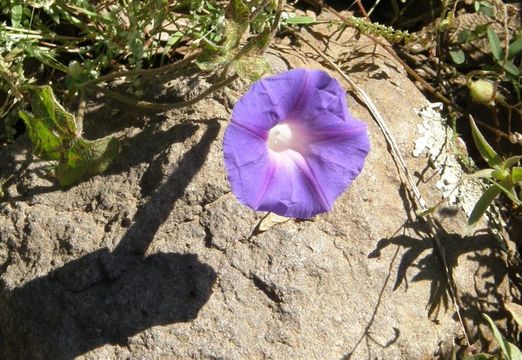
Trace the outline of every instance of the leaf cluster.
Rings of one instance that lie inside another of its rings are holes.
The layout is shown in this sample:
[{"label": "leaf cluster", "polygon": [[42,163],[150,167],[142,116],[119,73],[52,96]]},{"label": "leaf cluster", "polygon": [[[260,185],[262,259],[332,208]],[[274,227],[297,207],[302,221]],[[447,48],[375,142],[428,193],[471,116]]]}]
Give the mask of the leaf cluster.
[{"label": "leaf cluster", "polygon": [[[148,108],[166,108],[170,104],[155,104],[139,100],[143,92],[139,87],[141,78],[174,71],[191,62],[200,54],[197,63],[202,70],[213,71],[221,70],[224,77],[230,68],[242,78],[254,81],[270,69],[261,56],[274,34],[273,25],[275,15],[281,12],[281,1],[277,5],[271,0],[229,0],[156,0],[145,2],[122,0],[108,0],[101,2],[85,0],[45,0],[38,1],[0,0],[0,102],[0,139],[11,140],[15,133],[13,125],[19,118],[23,119],[37,156],[43,159],[57,162],[56,173],[61,184],[66,186],[104,170],[117,152],[117,141],[111,138],[90,141],[81,137],[81,126],[62,105],[73,101],[75,97],[83,98],[86,90],[103,93],[125,103],[139,105],[145,104]],[[119,77],[125,77],[135,96],[128,96],[96,85]],[[180,57],[178,50],[185,59],[163,66],[165,60],[170,61]],[[51,83],[53,87],[45,86],[35,85]]]},{"label": "leaf cluster", "polygon": [[[260,56],[271,39],[271,27],[276,11],[275,4],[271,1],[258,1],[253,4],[253,10],[250,8],[252,4],[248,4],[241,0],[231,0],[227,9],[224,20],[225,35],[219,43],[206,40],[203,46],[204,52],[197,65],[203,70],[215,70],[223,67],[226,71],[230,66],[239,77],[251,81],[257,80],[270,69],[268,63]],[[250,33],[249,29],[255,33]]]},{"label": "leaf cluster", "polygon": [[28,135],[33,145],[35,154],[42,159],[54,161],[56,165],[56,174],[61,186],[69,186],[85,178],[105,171],[117,155],[119,151],[119,142],[111,136],[91,141],[83,138],[81,132],[81,126],[72,114],[66,111],[58,102],[54,96],[52,89],[48,86],[42,87],[30,87],[32,113],[21,111],[19,115],[25,123],[28,131]]},{"label": "leaf cluster", "polygon": [[204,37],[216,42],[223,37],[225,29],[219,26],[219,19],[224,18],[224,10],[217,0],[154,0],[145,2],[124,0],[91,1],[87,0],[34,0],[30,1],[12,0],[0,0],[0,102],[0,140],[6,141],[13,138],[12,124],[18,117],[18,112],[28,107],[29,103],[21,94],[27,84],[44,84],[52,81],[55,92],[60,97],[67,95],[72,96],[88,82],[112,71],[155,67],[166,61],[176,60],[176,51],[181,46],[194,46]]},{"label": "leaf cluster", "polygon": [[487,1],[474,1],[474,7],[475,11],[489,18],[490,22],[478,24],[473,29],[462,29],[456,33],[455,43],[451,45],[448,52],[454,64],[459,65],[464,64],[469,56],[466,52],[468,47],[466,45],[474,44],[477,40],[486,40],[489,48],[490,58],[491,63],[483,65],[481,70],[493,73],[498,80],[511,83],[516,93],[517,101],[521,100],[521,91],[522,87],[521,78],[521,71],[518,64],[521,62],[522,50],[522,32],[520,31],[509,34],[508,30],[503,33],[509,38],[501,42],[498,30],[492,25],[496,23],[497,10],[495,6]]},{"label": "leaf cluster", "polygon": [[506,194],[511,201],[518,206],[522,205],[522,188],[518,196],[516,188],[522,184],[522,167],[517,165],[522,158],[522,156],[514,156],[504,160],[497,153],[487,141],[477,127],[474,121],[471,118],[471,124],[473,139],[482,157],[490,167],[486,169],[478,170],[473,176],[486,179],[491,185],[487,188],[478,201],[469,217],[468,224],[471,226],[477,223],[478,221],[486,211],[491,203],[502,193]]}]

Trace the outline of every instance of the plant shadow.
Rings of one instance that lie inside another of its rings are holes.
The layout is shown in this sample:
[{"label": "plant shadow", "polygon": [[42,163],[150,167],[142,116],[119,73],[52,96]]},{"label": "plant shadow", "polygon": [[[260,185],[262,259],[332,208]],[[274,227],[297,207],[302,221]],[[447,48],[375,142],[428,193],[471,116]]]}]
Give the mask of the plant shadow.
[{"label": "plant shadow", "polygon": [[[160,253],[144,256],[160,226],[166,221],[174,206],[205,161],[211,144],[217,137],[220,127],[218,121],[208,121],[206,130],[199,141],[182,156],[174,173],[152,191],[149,200],[139,208],[130,226],[114,250],[102,249],[89,253],[19,287],[12,289],[0,282],[0,359],[72,359],[105,344],[127,344],[129,338],[153,326],[170,324],[194,320],[202,307],[210,298],[217,273],[209,266],[200,262],[195,254]],[[163,161],[161,157],[154,161]]]},{"label": "plant shadow", "polygon": [[[406,249],[399,262],[393,290],[397,290],[402,284],[406,292],[410,284],[406,273],[412,268],[416,269],[416,273],[411,278],[411,282],[430,281],[430,295],[426,305],[428,316],[436,323],[440,311],[448,311],[452,297],[448,281],[454,281],[455,271],[459,265],[459,261],[464,257],[469,261],[478,263],[473,278],[467,279],[460,278],[458,282],[467,281],[475,288],[473,292],[467,291],[457,288],[459,292],[457,301],[468,333],[472,342],[488,343],[488,336],[482,332],[482,327],[478,326],[487,324],[481,314],[487,313],[496,319],[506,318],[506,314],[503,308],[504,296],[497,287],[507,277],[507,269],[498,244],[491,235],[483,233],[470,236],[463,236],[453,233],[448,233],[440,223],[435,221],[435,236],[441,245],[442,255],[437,249],[432,238],[425,231],[425,224],[408,221],[402,228],[414,230],[415,236],[406,235],[406,231],[399,235],[379,240],[376,247],[367,257],[372,258],[379,258],[383,249],[391,246]],[[444,263],[446,264],[448,276],[447,277]],[[484,254],[487,249],[493,250]]]},{"label": "plant shadow", "polygon": [[355,352],[364,341],[368,352],[368,359],[372,359],[371,348],[372,350],[372,344],[381,348],[386,348],[396,343],[400,336],[400,330],[393,326],[393,337],[387,340],[387,342],[383,344],[378,341],[372,336],[371,331],[376,317],[382,302],[382,298],[388,286],[393,271],[392,270],[400,249],[397,248],[390,262],[387,275],[384,281],[378,296],[376,304],[373,309],[371,316],[366,325],[361,335],[350,351],[343,356],[340,360],[351,360],[354,356]]},{"label": "plant shadow", "polygon": [[[150,176],[152,170],[161,168],[161,161],[150,161],[155,157],[163,159],[165,157],[170,145],[182,142],[194,135],[198,128],[198,124],[188,122],[174,125],[166,130],[162,130],[162,126],[161,122],[153,122],[148,124],[135,136],[123,138],[120,142],[120,153],[113,161],[108,169],[100,175],[104,177],[125,172],[129,169],[141,163],[149,163],[150,165],[146,175],[142,182],[150,181],[149,189],[155,189],[162,177]],[[63,190],[59,185],[56,178],[48,178],[48,180],[54,183],[48,186],[34,185],[27,186],[21,183],[17,185],[20,195],[16,196],[6,196],[1,200],[4,202],[28,201],[32,196]],[[3,186],[9,186],[32,173],[41,178],[46,177],[38,168],[29,168],[33,157],[29,156],[25,162],[24,167],[15,173],[19,176],[15,176]],[[32,146],[27,141],[22,144],[26,147]],[[208,120],[213,123],[217,121]],[[20,148],[15,150],[22,151]]]},{"label": "plant shadow", "polygon": [[348,74],[353,74],[362,73],[369,78],[380,80],[388,80],[392,77],[383,69],[386,68],[392,70],[397,73],[401,73],[400,72],[396,64],[388,57],[378,52],[378,47],[374,44],[362,45],[350,51],[339,54],[339,63],[342,70]]},{"label": "plant shadow", "polygon": [[66,264],[62,267],[42,277],[38,278],[11,292],[2,289],[1,323],[0,338],[2,344],[1,359],[73,359],[80,355],[105,344],[119,344],[125,347],[129,338],[153,326],[192,321],[197,317],[199,311],[209,298],[216,273],[207,265],[202,263],[192,254],[159,253],[143,258],[137,255],[112,254],[104,248]]}]

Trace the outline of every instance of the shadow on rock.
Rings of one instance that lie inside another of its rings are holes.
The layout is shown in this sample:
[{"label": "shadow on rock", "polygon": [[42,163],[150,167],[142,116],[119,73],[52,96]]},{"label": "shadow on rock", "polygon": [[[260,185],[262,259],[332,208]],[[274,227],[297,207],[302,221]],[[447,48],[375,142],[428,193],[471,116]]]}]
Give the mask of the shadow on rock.
[{"label": "shadow on rock", "polygon": [[[449,301],[447,290],[447,280],[441,258],[436,250],[432,241],[427,235],[420,239],[411,237],[407,235],[399,235],[394,237],[382,239],[378,242],[376,249],[370,254],[369,258],[379,257],[381,250],[391,245],[398,245],[406,250],[400,261],[394,287],[394,291],[402,284],[408,287],[406,272],[411,266],[418,269],[418,273],[412,277],[413,282],[426,280],[431,281],[431,291],[428,303],[428,312],[430,316],[435,312],[439,311],[441,305],[447,308]],[[498,277],[504,277],[506,272],[502,265],[502,260],[496,256],[482,257],[472,257],[473,252],[495,247],[495,242],[488,234],[465,237],[456,234],[449,234],[439,229],[436,234],[443,248],[444,256],[450,276],[453,276],[453,271],[458,264],[459,257],[469,253],[469,260],[475,260],[486,269],[496,268]]]},{"label": "shadow on rock", "polygon": [[1,297],[1,317],[8,316],[1,321],[3,326],[0,330],[0,359],[72,359],[104,344],[116,344],[126,345],[129,337],[153,326],[184,322],[195,319],[199,311],[209,298],[216,273],[208,266],[199,262],[193,254],[155,254],[144,259],[135,255],[114,255],[105,250],[101,250],[71,262],[42,278],[38,278],[6,295],[3,290]]},{"label": "shadow on rock", "polygon": [[[460,292],[459,297],[462,318],[474,329],[467,329],[472,341],[488,341],[482,332],[478,325],[486,323],[481,314],[486,313],[497,319],[505,318],[507,314],[503,309],[504,295],[499,291],[498,287],[507,275],[505,262],[500,253],[494,250],[499,247],[497,242],[488,234],[481,234],[463,237],[459,234],[447,233],[440,224],[436,224],[435,235],[438,239],[442,248],[443,255],[438,252],[431,238],[419,228],[418,224],[412,225],[404,225],[413,229],[421,238],[415,238],[404,234],[379,240],[376,249],[367,257],[372,258],[380,257],[381,251],[387,247],[394,245],[406,249],[400,261],[394,286],[394,290],[403,284],[407,289],[409,285],[406,274],[409,268],[416,268],[417,272],[412,278],[412,282],[427,281],[431,283],[430,297],[427,303],[428,315],[436,321],[437,315],[441,309],[447,310],[451,301],[448,280],[442,259],[445,261],[449,278],[453,281],[454,271],[459,264],[459,259],[466,255],[467,261],[472,261],[477,263],[482,271],[476,272],[473,278],[463,280],[473,284],[475,289],[474,293]],[[480,252],[487,249],[493,249],[486,256]]]},{"label": "shadow on rock", "polygon": [[[105,249],[98,250],[70,262],[46,275],[15,289],[7,289],[6,284],[0,284],[0,359],[72,359],[104,344],[126,344],[129,337],[154,326],[190,321],[196,318],[200,309],[209,299],[216,276],[212,268],[198,261],[197,256],[192,254],[158,253],[145,257],[144,256],[158,229],[168,218],[176,203],[205,161],[211,144],[217,136],[220,127],[218,121],[209,121],[205,132],[198,143],[191,147],[178,161],[176,170],[163,182],[152,182],[157,188],[152,190],[147,202],[139,208],[130,226],[112,253]],[[188,134],[193,133],[193,128],[188,128]],[[161,155],[156,161],[165,161]]]},{"label": "shadow on rock", "polygon": [[[165,131],[161,127],[161,123],[155,122],[149,124],[145,127],[136,135],[122,140],[120,154],[108,170],[101,174],[104,176],[123,172],[141,163],[150,162],[153,157],[160,156],[166,152],[172,144],[182,142],[194,135],[198,128],[197,125],[188,122],[174,125]],[[154,165],[159,162],[155,161],[150,164]]]},{"label": "shadow on rock", "polygon": [[392,327],[394,335],[384,343],[381,343],[374,338],[371,333],[371,330],[378,312],[381,305],[382,298],[391,278],[393,266],[398,255],[399,249],[397,248],[393,256],[389,266],[387,275],[384,281],[378,296],[377,301],[373,309],[370,319],[368,320],[364,330],[359,338],[350,351],[341,358],[341,360],[351,360],[359,346],[364,342],[368,350],[369,358],[371,357],[371,350],[372,346],[377,346],[381,348],[386,348],[396,343],[401,334],[399,329],[395,327]]}]

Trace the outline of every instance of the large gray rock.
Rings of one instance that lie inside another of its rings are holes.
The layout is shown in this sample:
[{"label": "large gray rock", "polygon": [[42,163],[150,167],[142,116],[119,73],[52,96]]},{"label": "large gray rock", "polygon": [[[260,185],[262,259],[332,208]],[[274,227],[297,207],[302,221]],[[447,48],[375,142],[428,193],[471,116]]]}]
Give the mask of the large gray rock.
[{"label": "large gray rock", "polygon": [[[222,156],[222,137],[230,115],[226,100],[240,95],[246,89],[239,84],[225,96],[218,94],[192,107],[155,116],[125,111],[114,116],[111,111],[117,104],[103,103],[91,108],[86,120],[87,135],[98,137],[113,132],[124,135],[122,157],[105,173],[62,192],[50,180],[33,171],[9,188],[0,209],[0,355],[2,359],[285,359],[427,359],[446,353],[463,334],[446,289],[446,277],[423,224],[415,221],[410,201],[383,136],[366,109],[351,96],[348,100],[353,113],[368,124],[372,148],[362,174],[336,203],[332,211],[308,221],[287,221],[260,233],[256,229],[264,214],[256,213],[238,203],[226,182]],[[434,185],[437,176],[424,159],[410,157],[421,121],[415,111],[428,102],[397,65],[367,41],[355,39],[347,29],[328,49],[333,57],[345,52],[343,66],[374,100],[388,122],[412,173],[422,174],[421,189],[430,204],[436,204],[441,195]],[[464,317],[476,341],[482,332],[477,326],[482,311],[495,312],[505,295],[503,259],[491,248],[495,242],[485,234],[462,237],[466,217],[461,213],[441,221],[447,232],[438,232],[457,286]],[[298,51],[283,41],[267,57],[276,67],[295,66],[321,67],[316,55],[306,45]],[[22,139],[3,151],[0,166],[12,170],[23,165],[31,146]],[[170,83],[163,93],[188,93],[195,85],[184,79]]]}]

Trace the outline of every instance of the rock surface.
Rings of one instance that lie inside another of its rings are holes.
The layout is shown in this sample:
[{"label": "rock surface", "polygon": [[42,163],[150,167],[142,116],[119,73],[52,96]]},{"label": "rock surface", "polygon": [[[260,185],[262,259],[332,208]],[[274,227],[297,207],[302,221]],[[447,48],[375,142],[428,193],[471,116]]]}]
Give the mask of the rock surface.
[{"label": "rock surface", "polygon": [[[87,136],[98,137],[114,132],[124,136],[122,155],[109,171],[63,192],[35,170],[42,164],[32,163],[33,171],[10,188],[0,208],[0,359],[429,359],[446,355],[463,332],[446,289],[445,273],[422,224],[415,222],[411,203],[382,133],[364,106],[350,96],[348,100],[353,114],[368,124],[372,148],[362,174],[338,200],[331,212],[307,221],[290,221],[275,225],[261,233],[255,230],[264,216],[240,205],[231,192],[224,173],[221,139],[231,113],[226,100],[239,97],[246,87],[238,85],[225,96],[220,93],[189,108],[152,116],[129,109],[113,116],[112,109],[120,104],[102,103],[90,109],[85,122]],[[329,44],[328,55],[341,59],[344,70],[368,92],[382,113],[430,205],[440,200],[440,192],[434,187],[437,177],[423,158],[410,157],[421,121],[415,112],[428,102],[383,51],[346,29]],[[498,301],[507,295],[502,257],[490,247],[495,243],[485,232],[463,237],[465,218],[461,211],[451,218],[441,218],[440,240],[459,291],[463,313],[475,341],[481,335],[480,313],[498,311]],[[283,40],[266,55],[275,68],[304,66],[324,69],[315,53],[304,45],[299,50]],[[31,149],[26,139],[2,151],[1,169],[22,167]],[[190,94],[204,85],[187,79],[171,81],[163,94]],[[326,51],[324,43],[315,40],[315,44]]]}]

